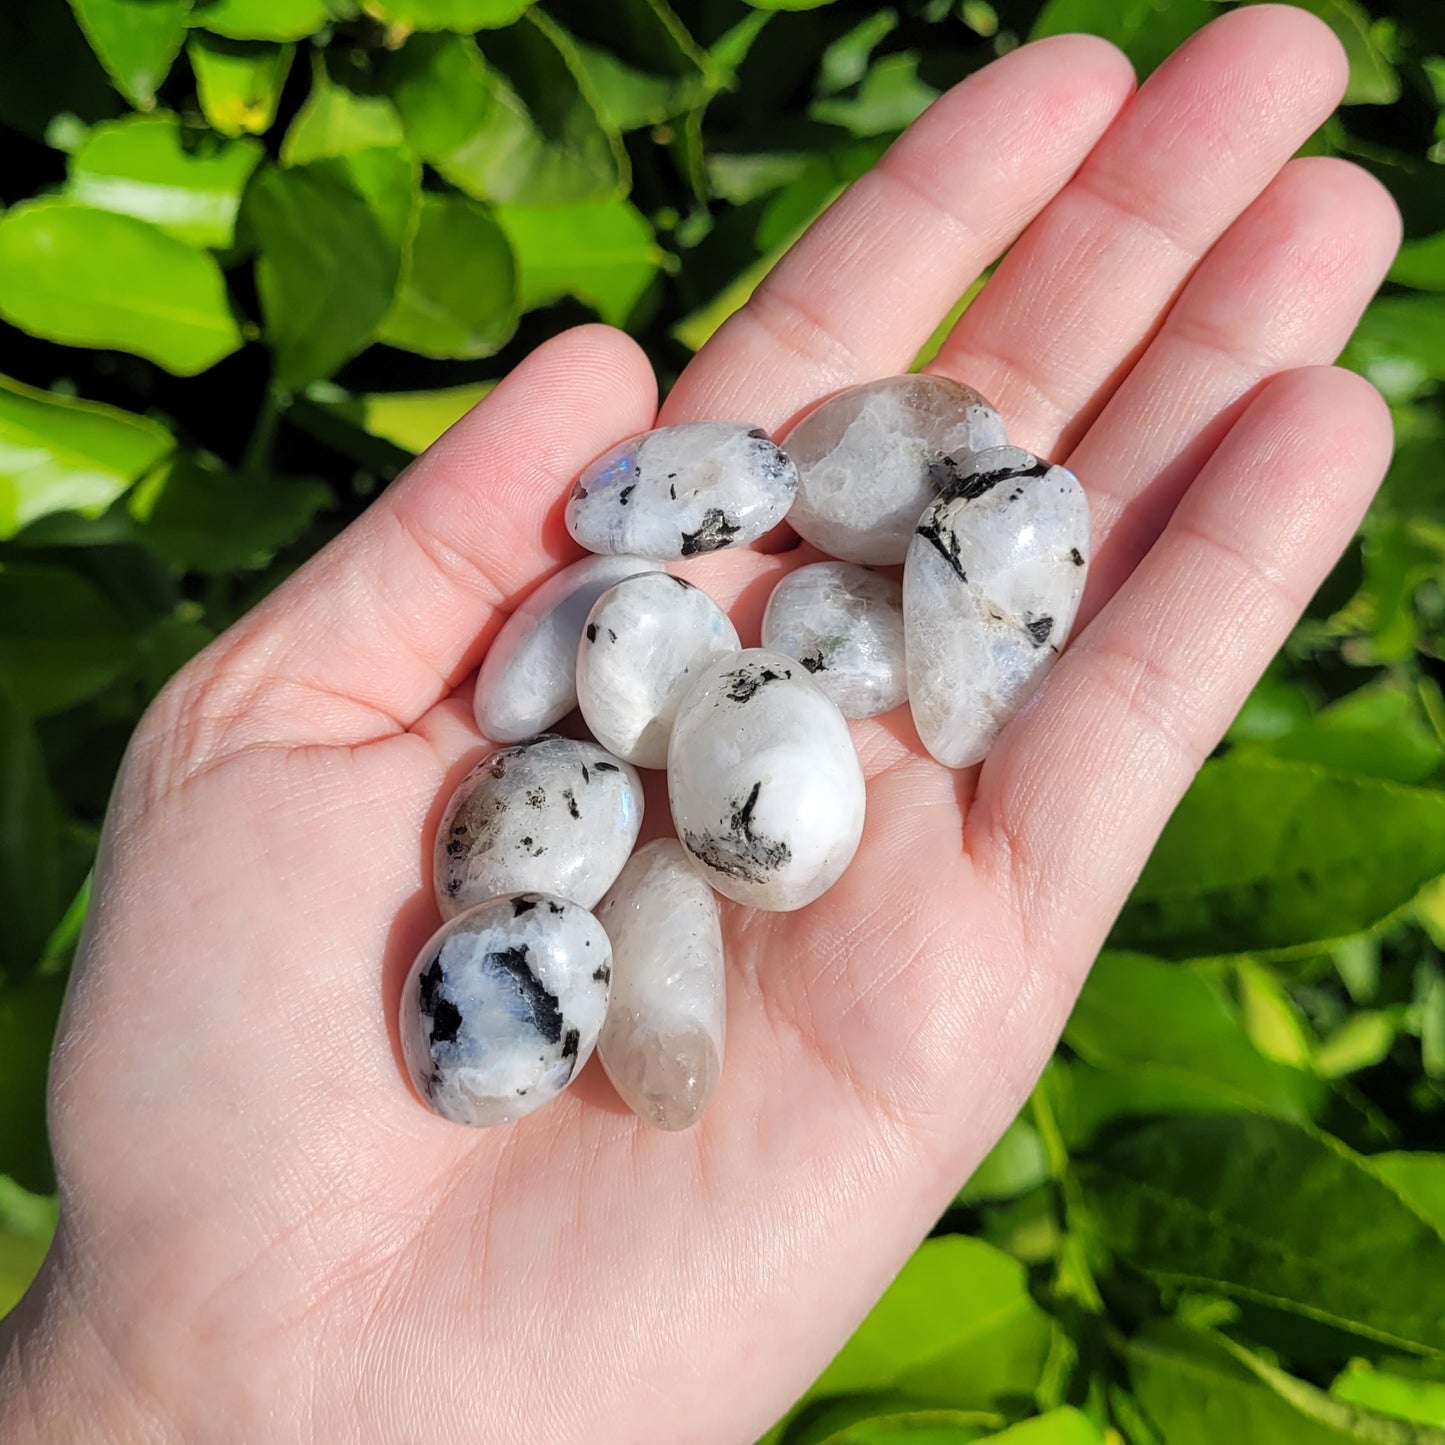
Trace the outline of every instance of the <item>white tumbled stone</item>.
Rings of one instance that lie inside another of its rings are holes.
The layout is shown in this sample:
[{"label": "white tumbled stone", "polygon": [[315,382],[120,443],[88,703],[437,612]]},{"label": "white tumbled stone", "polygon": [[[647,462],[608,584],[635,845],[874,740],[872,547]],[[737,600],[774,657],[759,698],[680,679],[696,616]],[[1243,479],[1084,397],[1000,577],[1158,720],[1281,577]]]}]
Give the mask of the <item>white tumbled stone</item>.
[{"label": "white tumbled stone", "polygon": [[498,751],[478,763],[455,790],[443,814],[435,841],[433,878],[437,905],[445,918],[497,896],[525,890],[557,895],[586,908],[594,907],[619,874],[635,844],[643,816],[643,790],[636,770],[593,743],[548,734]]},{"label": "white tumbled stone", "polygon": [[612,993],[598,1048],[603,1065],[622,1098],[640,1117],[665,1130],[681,1130],[696,1122],[714,1094],[722,1071],[726,1021],[723,941],[716,898],[675,839],[663,837],[635,852],[596,913],[612,945]]},{"label": "white tumbled stone", "polygon": [[630,438],[596,459],[576,480],[565,510],[566,527],[581,545],[596,553],[631,553],[661,559],[679,559],[753,541],[771,529],[791,507],[797,486],[797,468],[763,430],[745,423],[706,421],[664,427]]},{"label": "white tumbled stone", "polygon": [[479,670],[474,697],[474,715],[482,735],[495,742],[516,742],[547,730],[573,709],[577,702],[575,676],[578,642],[589,612],[601,593],[630,575],[662,570],[658,561],[634,555],[586,557],[554,574],[530,594],[500,629]]},{"label": "white tumbled stone", "polygon": [[666,573],[650,573],[626,579],[602,595],[589,616],[578,647],[577,684],[579,708],[596,740],[619,757],[639,767],[665,768],[668,745],[677,708],[701,671],[716,657],[740,649],[738,634],[721,608],[704,591]]},{"label": "white tumbled stone", "polygon": [[751,649],[713,661],[678,710],[668,760],[669,798],[678,835],[700,875],[728,898],[766,910],[792,910],[812,902],[836,882],[856,852],[864,823],[865,791],[862,773],[846,720],[798,662],[766,649]]},{"label": "white tumbled stone", "polygon": [[606,1015],[610,976],[610,942],[601,924],[581,906],[543,893],[519,893],[494,899],[446,922],[421,951],[402,988],[400,1034],[404,1059],[417,1091],[433,1111],[454,1122],[482,1126],[507,1123],[533,1111],[565,1089],[593,1051]]},{"label": "white tumbled stone", "polygon": [[901,586],[895,580],[852,563],[831,561],[803,566],[785,575],[772,592],[763,617],[761,635],[763,646],[799,661],[847,718],[865,718],[893,709],[906,700],[907,687]]},{"label": "white tumbled stone", "polygon": [[908,551],[903,588],[910,707],[921,739],[935,759],[954,768],[982,761],[1000,730],[1034,692],[1068,638],[1084,588],[1089,548],[1089,515],[1086,497],[1073,473],[1008,446],[979,454],[962,463],[948,491],[924,512]]},{"label": "white tumbled stone", "polygon": [[823,402],[794,426],[782,443],[799,470],[797,498],[787,520],[799,535],[833,557],[857,563],[887,565],[902,563],[919,516],[952,474],[952,465],[971,453],[1007,443],[1006,429],[998,412],[973,389],[942,377],[919,374],[885,379],[856,386]]}]

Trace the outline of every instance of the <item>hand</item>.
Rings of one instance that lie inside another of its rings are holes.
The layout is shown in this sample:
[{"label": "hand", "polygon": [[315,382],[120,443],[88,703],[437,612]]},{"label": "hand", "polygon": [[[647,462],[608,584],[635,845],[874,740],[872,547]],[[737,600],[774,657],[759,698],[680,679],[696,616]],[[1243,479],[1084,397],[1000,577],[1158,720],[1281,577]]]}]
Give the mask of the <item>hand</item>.
[{"label": "hand", "polygon": [[[1328,368],[1395,251],[1398,222],[1386,194],[1362,172],[1330,159],[1288,160],[1341,96],[1345,62],[1329,31],[1299,10],[1261,6],[1224,15],[1133,96],[1128,64],[1106,43],[1072,36],[1022,48],[949,92],[812,229],[683,374],[660,420],[729,416],[777,428],[820,395],[901,369],[982,267],[1009,252],[933,363],[993,399],[1021,444],[1073,467],[1092,496],[1096,554],[1079,629],[1046,685],[976,772],[951,774],[922,754],[905,710],[853,728],[869,780],[868,826],[853,868],[821,902],[795,915],[724,909],[731,983],[728,1057],[720,1095],[694,1132],[662,1135],[623,1111],[595,1066],[562,1100],[508,1128],[470,1132],[428,1114],[406,1085],[394,1022],[402,976],[437,921],[428,886],[431,834],[448,790],[485,745],[472,726],[466,681],[509,608],[574,552],[559,521],[567,481],[608,444],[654,424],[654,386],[644,358],[623,334],[588,326],[542,346],[328,549],[175,678],[137,731],[111,808],[91,912],[54,1059],[50,1118],[63,1202],[58,1242],[2,1353],[10,1438],[71,1438],[79,1410],[123,1439],[742,1442],[768,1426],[825,1363],[1013,1115],[1051,1051],[1084,974],[1170,811],[1356,526],[1390,450],[1389,416],[1364,381]],[[684,570],[728,603],[749,641],[771,582],[814,553],[720,552]]]}]

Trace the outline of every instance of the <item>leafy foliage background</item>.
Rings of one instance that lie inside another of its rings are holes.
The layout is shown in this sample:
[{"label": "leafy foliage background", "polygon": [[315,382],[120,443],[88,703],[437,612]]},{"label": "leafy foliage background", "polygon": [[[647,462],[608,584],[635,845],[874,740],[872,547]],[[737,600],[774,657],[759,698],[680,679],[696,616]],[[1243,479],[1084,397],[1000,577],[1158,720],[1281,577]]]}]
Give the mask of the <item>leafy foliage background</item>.
[{"label": "leafy foliage background", "polygon": [[[668,382],[801,229],[942,87],[1029,36],[1083,28],[1119,41],[1144,73],[1223,6],[1214,0],[748,0],[70,0],[18,0],[0,10],[0,1023],[0,1311],[16,1300],[41,1259],[55,1216],[43,1118],[44,1067],[107,793],[131,727],[169,674],[358,513],[376,491],[540,338],[591,314],[631,329]],[[770,1438],[788,1443],[992,1440],[1017,1445],[1366,1441],[1445,1445],[1445,1152],[1445,832],[1445,712],[1439,663],[1445,623],[1445,9],[1435,0],[1308,0],[1350,49],[1351,93],[1308,148],[1358,159],[1391,186],[1412,237],[1346,354],[1393,402],[1401,446],[1379,504],[1166,831],[1032,1101],[853,1341]]]}]

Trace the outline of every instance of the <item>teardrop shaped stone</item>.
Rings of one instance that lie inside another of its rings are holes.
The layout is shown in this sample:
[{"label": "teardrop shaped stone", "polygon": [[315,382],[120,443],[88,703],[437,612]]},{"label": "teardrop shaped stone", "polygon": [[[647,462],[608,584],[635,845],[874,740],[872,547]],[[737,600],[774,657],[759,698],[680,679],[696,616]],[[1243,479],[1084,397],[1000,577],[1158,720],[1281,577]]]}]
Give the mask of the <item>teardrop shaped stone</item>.
[{"label": "teardrop shaped stone", "polygon": [[847,718],[867,718],[890,710],[906,700],[907,688],[901,585],[891,578],[851,563],[832,561],[806,565],[785,575],[772,592],[762,621],[762,645],[798,660]]},{"label": "teardrop shaped stone", "polygon": [[496,751],[476,765],[456,788],[442,817],[435,842],[433,874],[436,900],[444,918],[502,894],[524,890],[549,893],[591,909],[619,875],[635,844],[643,817],[643,790],[637,771],[593,743],[550,734]]},{"label": "teardrop shaped stone", "polygon": [[404,1060],[418,1093],[435,1112],[458,1123],[485,1126],[515,1121],[566,1089],[593,1051],[606,1015],[612,950],[604,928],[583,907],[542,893],[522,893],[494,899],[447,922],[423,947],[403,986],[399,1028]]},{"label": "teardrop shaped stone", "polygon": [[903,586],[909,698],[918,734],[931,755],[949,767],[964,767],[982,761],[1002,727],[1035,691],[1066,641],[1083,592],[1089,549],[1089,511],[1084,491],[1072,472],[1009,446],[977,454],[959,466],[947,492],[925,510],[908,550]]},{"label": "teardrop shaped stone", "polygon": [[952,474],[948,458],[958,462],[973,452],[1006,444],[1007,433],[999,413],[973,389],[942,377],[922,374],[883,379],[858,386],[825,400],[793,427],[782,442],[799,471],[797,497],[787,519],[797,533],[822,551],[842,560],[873,565],[902,563],[919,516]]},{"label": "teardrop shaped stone", "polygon": [[640,767],[663,769],[677,708],[699,674],[715,656],[738,651],[741,642],[724,611],[702,590],[664,572],[629,577],[604,593],[590,613],[578,649],[577,674],[578,703],[585,721],[597,740],[619,757]]},{"label": "teardrop shaped stone", "polygon": [[622,1098],[644,1119],[665,1130],[681,1130],[695,1123],[713,1096],[722,1071],[726,1020],[723,944],[717,900],[674,838],[661,838],[636,851],[596,912],[612,944],[612,994],[598,1047],[604,1067]]},{"label": "teardrop shaped stone", "polygon": [[861,837],[866,802],[863,775],[846,721],[799,663],[766,649],[750,649],[713,661],[679,709],[668,759],[669,798],[678,836],[703,877],[723,895],[756,908],[785,911],[806,906],[835,883],[853,857]]},{"label": "teardrop shaped stone", "polygon": [[577,648],[588,614],[603,592],[629,575],[662,570],[659,562],[638,555],[585,557],[543,581],[505,621],[480,667],[474,693],[474,716],[483,736],[495,742],[515,742],[538,735],[555,724],[577,705],[576,680]]},{"label": "teardrop shaped stone", "polygon": [[598,458],[576,480],[565,510],[567,529],[582,546],[595,553],[631,553],[659,559],[678,559],[749,543],[776,526],[792,504],[797,488],[797,468],[763,430],[745,423],[709,421],[663,427],[629,439]]}]

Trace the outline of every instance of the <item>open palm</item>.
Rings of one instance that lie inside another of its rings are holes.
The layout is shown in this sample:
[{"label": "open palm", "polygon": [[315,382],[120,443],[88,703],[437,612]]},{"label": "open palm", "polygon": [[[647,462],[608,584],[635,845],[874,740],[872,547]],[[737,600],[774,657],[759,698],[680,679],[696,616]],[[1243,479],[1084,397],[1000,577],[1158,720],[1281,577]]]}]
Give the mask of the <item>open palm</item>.
[{"label": "open palm", "polygon": [[[1091,495],[1096,555],[1075,641],[980,771],[955,775],[923,755],[905,709],[853,727],[869,781],[868,823],[854,866],[817,905],[781,916],[724,905],[730,976],[728,1057],[721,1090],[701,1125],[683,1136],[658,1133],[624,1111],[594,1064],[560,1101],[506,1129],[467,1131],[427,1113],[406,1085],[394,1020],[403,974],[437,921],[430,895],[430,838],[446,793],[481,751],[465,682],[509,609],[574,552],[559,519],[567,481],[604,447],[654,423],[654,384],[639,350],[619,332],[583,327],[541,347],[324,553],[180,674],[140,726],[115,797],[52,1073],[51,1124],[64,1206],[56,1250],[10,1330],[8,1365],[44,1437],[52,1372],[124,1437],[235,1440],[741,1441],[765,1428],[824,1364],[1017,1109],[1055,1042],[1081,979],[1171,809],[1353,530],[1389,453],[1389,417],[1366,383],[1328,368],[1393,254],[1398,222],[1383,190],[1342,162],[1288,159],[1339,99],[1345,62],[1329,32],[1298,10],[1257,6],[1218,19],[1135,94],[1127,62],[1104,42],[1071,36],[1024,47],[948,93],[819,221],[686,370],[661,419],[738,418],[780,430],[803,407],[846,384],[899,372],[983,268],[1008,253],[932,364],[992,400],[1019,443],[1073,467]],[[774,580],[815,552],[721,552],[682,569],[730,605],[747,645]]]}]

